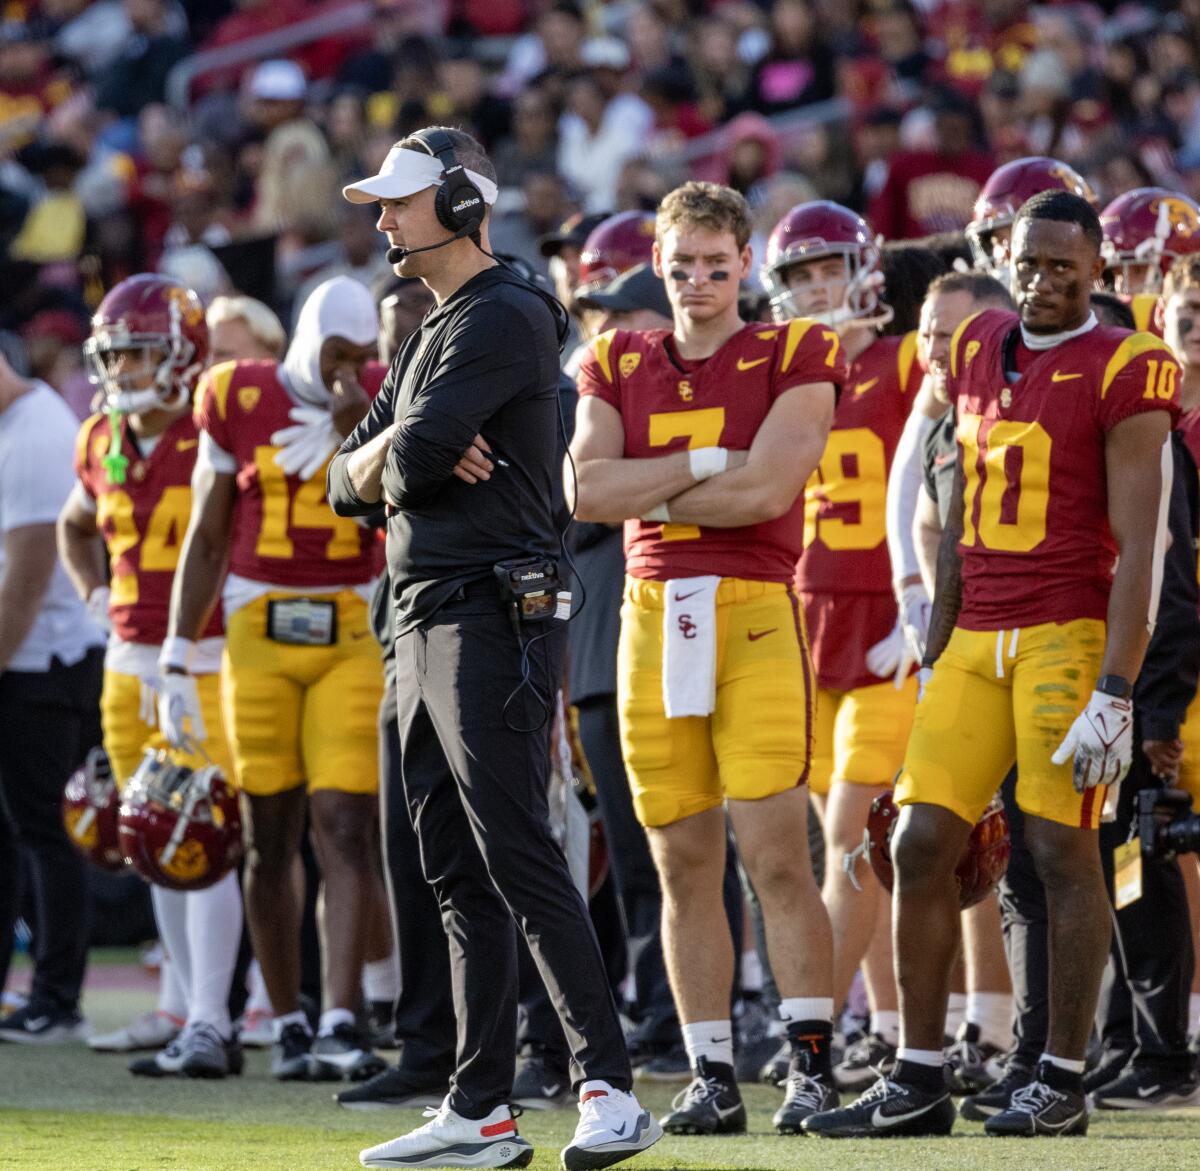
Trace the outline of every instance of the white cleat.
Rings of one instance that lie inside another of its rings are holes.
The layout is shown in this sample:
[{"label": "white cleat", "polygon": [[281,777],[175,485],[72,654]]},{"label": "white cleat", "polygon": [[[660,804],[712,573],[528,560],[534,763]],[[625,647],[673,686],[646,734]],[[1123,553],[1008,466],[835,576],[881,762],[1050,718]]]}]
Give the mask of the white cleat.
[{"label": "white cleat", "polygon": [[94,1050],[105,1052],[129,1052],[160,1049],[170,1044],[180,1032],[183,1026],[183,1021],[162,1011],[154,1011],[142,1015],[123,1028],[110,1033],[90,1037],[86,1043]]},{"label": "white cleat", "polygon": [[605,1083],[593,1083],[591,1089],[585,1088],[579,1105],[580,1117],[572,1142],[561,1152],[562,1165],[568,1171],[592,1171],[610,1166],[629,1158],[654,1145],[664,1135],[660,1124],[650,1112],[641,1107],[633,1093],[616,1090]]},{"label": "white cleat", "polygon": [[270,1048],[274,1042],[273,1024],[274,1016],[271,1011],[259,1009],[247,1009],[238,1025],[238,1035],[243,1048]]},{"label": "white cleat", "polygon": [[483,1120],[465,1119],[449,1108],[447,1096],[439,1109],[427,1109],[424,1113],[431,1121],[405,1135],[360,1152],[360,1163],[366,1168],[521,1168],[530,1165],[534,1153],[531,1145],[519,1135],[511,1111],[507,1105],[499,1106]]}]

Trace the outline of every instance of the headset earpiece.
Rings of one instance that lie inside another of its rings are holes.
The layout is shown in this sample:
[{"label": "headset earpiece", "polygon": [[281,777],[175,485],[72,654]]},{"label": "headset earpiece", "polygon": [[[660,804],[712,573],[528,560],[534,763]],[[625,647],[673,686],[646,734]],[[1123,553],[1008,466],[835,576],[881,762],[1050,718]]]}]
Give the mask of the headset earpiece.
[{"label": "headset earpiece", "polygon": [[453,145],[448,136],[441,130],[427,129],[412,135],[424,146],[428,153],[438,159],[443,169],[443,180],[435,194],[435,213],[439,222],[449,231],[456,234],[475,235],[479,230],[486,212],[486,204],[481,191],[467,175],[463,166],[455,157]]}]

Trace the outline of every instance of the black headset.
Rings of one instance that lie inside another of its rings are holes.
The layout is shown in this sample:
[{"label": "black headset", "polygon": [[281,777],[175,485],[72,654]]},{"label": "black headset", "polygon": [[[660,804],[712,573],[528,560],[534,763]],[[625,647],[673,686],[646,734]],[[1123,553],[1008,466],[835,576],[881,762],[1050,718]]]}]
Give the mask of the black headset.
[{"label": "black headset", "polygon": [[428,154],[438,159],[443,168],[443,180],[435,195],[435,213],[439,222],[449,231],[462,236],[478,234],[486,212],[486,203],[481,191],[467,174],[463,166],[456,158],[452,142],[445,132],[435,128],[416,131],[411,137],[422,145]]}]

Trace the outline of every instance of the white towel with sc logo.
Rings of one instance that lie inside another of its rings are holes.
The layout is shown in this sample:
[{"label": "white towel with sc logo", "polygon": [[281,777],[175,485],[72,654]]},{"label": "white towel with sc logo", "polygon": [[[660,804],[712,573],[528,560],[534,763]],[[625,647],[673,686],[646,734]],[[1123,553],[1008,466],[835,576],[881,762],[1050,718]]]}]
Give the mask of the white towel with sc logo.
[{"label": "white towel with sc logo", "polygon": [[720,576],[708,575],[668,581],[665,586],[662,681],[665,712],[668,718],[710,716],[715,706],[716,642],[716,593],[721,580]]}]

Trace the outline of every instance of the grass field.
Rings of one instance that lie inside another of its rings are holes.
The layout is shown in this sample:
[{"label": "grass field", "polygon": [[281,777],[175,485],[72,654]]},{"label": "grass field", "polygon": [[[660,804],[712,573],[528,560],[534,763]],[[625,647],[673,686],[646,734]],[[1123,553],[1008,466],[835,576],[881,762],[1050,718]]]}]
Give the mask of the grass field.
[{"label": "grass field", "polygon": [[[35,1050],[0,1044],[0,1170],[50,1168],[66,1171],[331,1171],[358,1166],[357,1151],[420,1124],[419,1112],[349,1112],[335,1106],[330,1085],[278,1084],[267,1076],[265,1053],[250,1053],[245,1076],[221,1082],[143,1081],[126,1073],[126,1059],[73,1048]],[[1114,1114],[1095,1117],[1087,1139],[1028,1142],[985,1139],[979,1126],[963,1123],[954,1138],[934,1141],[836,1142],[774,1136],[769,1117],[778,1103],[777,1091],[752,1086],[747,1093],[752,1134],[734,1139],[668,1139],[627,1166],[645,1171],[670,1169],[838,1169],[879,1168],[936,1171],[945,1168],[1052,1168],[1074,1171],[1200,1168],[1200,1111],[1165,1114]],[[97,966],[84,1005],[95,1028],[108,1029],[152,1004],[154,982],[137,976],[115,981]],[[558,1167],[558,1152],[573,1132],[574,1111],[525,1114],[520,1129],[537,1148],[536,1169]],[[665,1108],[673,1090],[649,1088],[642,1099],[656,1111]]]}]

